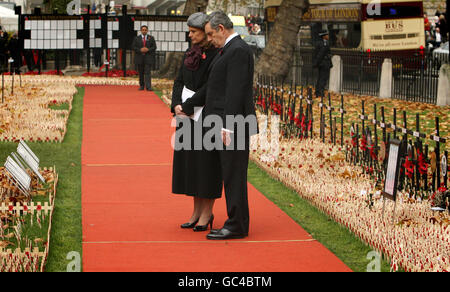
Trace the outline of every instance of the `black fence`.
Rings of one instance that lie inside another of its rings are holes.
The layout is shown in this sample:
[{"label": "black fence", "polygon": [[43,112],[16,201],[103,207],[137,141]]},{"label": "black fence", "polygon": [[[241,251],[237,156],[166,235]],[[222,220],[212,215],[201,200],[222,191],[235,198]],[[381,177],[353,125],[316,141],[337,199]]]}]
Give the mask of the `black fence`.
[{"label": "black fence", "polygon": [[[383,63],[385,59],[391,59],[392,63],[392,97],[398,99],[435,104],[437,99],[439,72],[441,66],[445,63],[449,63],[449,54],[441,53],[423,52],[419,50],[415,52],[410,51],[406,54],[399,53],[394,55],[390,52],[379,52],[337,49],[332,51],[332,55],[340,55],[342,64],[341,79],[341,91],[347,93],[352,93],[362,95],[378,96],[380,89],[380,82]],[[295,50],[294,61],[294,65],[292,69],[292,80],[296,83],[302,86],[315,86],[318,75],[318,70],[312,66],[315,56],[315,50],[311,47],[302,47]]]},{"label": "black fence", "polygon": [[318,69],[313,68],[314,56],[314,52],[313,48],[309,47],[302,47],[295,50],[294,55],[294,59],[293,74],[293,78],[294,83],[304,86],[315,86],[317,80],[318,74]]},{"label": "black fence", "polygon": [[341,86],[341,91],[344,92],[354,93],[362,95],[369,95],[376,96],[379,94],[380,84],[382,65],[384,60],[384,56],[374,55],[370,53],[364,53],[357,51],[338,51],[333,53],[340,56],[341,56],[342,63]]},{"label": "black fence", "polygon": [[392,94],[394,98],[411,101],[435,104],[437,99],[439,73],[441,65],[449,62],[449,54],[429,54],[424,56],[420,55],[409,58],[397,57],[392,57],[392,67],[393,71],[392,86]]}]

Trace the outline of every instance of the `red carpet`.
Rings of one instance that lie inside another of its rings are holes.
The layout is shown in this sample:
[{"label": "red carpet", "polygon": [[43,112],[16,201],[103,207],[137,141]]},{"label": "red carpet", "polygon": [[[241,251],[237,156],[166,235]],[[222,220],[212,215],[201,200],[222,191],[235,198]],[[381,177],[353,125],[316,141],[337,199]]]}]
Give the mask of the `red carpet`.
[{"label": "red carpet", "polygon": [[[249,199],[251,220],[249,237],[240,240],[220,241],[208,241],[205,232],[195,233],[191,230],[183,230],[178,227],[190,217],[192,210],[192,199],[184,196],[171,195],[172,148],[169,143],[174,130],[171,126],[171,115],[166,105],[153,93],[137,91],[137,87],[101,86],[87,86],[84,99],[82,160],[83,271],[88,271],[229,271],[233,272],[296,271],[351,271],[337,257],[316,241],[289,217],[249,184]],[[220,228],[226,219],[225,199],[216,201],[214,228]]]}]

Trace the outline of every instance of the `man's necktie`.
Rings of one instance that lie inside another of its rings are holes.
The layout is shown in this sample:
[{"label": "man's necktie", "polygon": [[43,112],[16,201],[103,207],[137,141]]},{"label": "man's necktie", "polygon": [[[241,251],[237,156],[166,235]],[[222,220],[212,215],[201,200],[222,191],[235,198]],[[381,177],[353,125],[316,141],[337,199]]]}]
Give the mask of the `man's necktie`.
[{"label": "man's necktie", "polygon": [[146,47],[146,36],[143,36],[143,46]]}]

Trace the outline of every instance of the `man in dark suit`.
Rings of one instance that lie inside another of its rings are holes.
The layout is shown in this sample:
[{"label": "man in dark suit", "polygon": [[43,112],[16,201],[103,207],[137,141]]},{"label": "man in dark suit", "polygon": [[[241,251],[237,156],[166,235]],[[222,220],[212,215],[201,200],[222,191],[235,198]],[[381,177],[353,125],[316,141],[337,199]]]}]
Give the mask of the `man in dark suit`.
[{"label": "man in dark suit", "polygon": [[318,44],[316,48],[317,55],[313,66],[317,68],[319,72],[317,81],[316,86],[316,97],[324,96],[324,90],[330,74],[330,68],[332,67],[330,46],[329,45],[329,36],[327,31],[323,31],[318,34],[322,39]]},{"label": "man in dark suit", "polygon": [[144,25],[141,28],[141,35],[136,36],[132,44],[132,48],[135,53],[135,64],[139,73],[139,78],[140,86],[139,90],[144,90],[144,86],[148,91],[152,91],[151,84],[151,68],[155,61],[156,42],[153,36],[148,35],[148,27]]},{"label": "man in dark suit", "polygon": [[[249,144],[250,136],[258,132],[255,108],[252,96],[254,65],[252,50],[233,29],[233,24],[227,15],[222,12],[214,12],[207,19],[205,29],[208,39],[215,47],[221,49],[211,64],[209,77],[207,82],[203,115],[206,119],[216,117],[223,128],[219,129],[222,145],[215,150],[219,154],[224,183],[228,218],[222,229],[213,230],[207,235],[207,239],[218,240],[247,237],[249,230],[249,215],[247,181],[247,176],[249,157]],[[188,114],[192,112],[192,104],[187,103],[182,105],[184,112]]]}]

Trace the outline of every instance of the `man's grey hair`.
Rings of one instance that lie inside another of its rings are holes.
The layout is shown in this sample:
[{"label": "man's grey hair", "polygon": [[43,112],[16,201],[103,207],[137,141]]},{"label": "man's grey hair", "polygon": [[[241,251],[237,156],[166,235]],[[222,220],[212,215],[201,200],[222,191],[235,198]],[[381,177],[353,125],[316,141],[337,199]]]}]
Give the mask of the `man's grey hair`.
[{"label": "man's grey hair", "polygon": [[234,28],[233,23],[229,17],[222,11],[216,11],[212,13],[207,17],[206,22],[207,23],[209,22],[212,29],[217,30],[219,29],[219,25],[223,25],[225,29],[230,30]]}]

